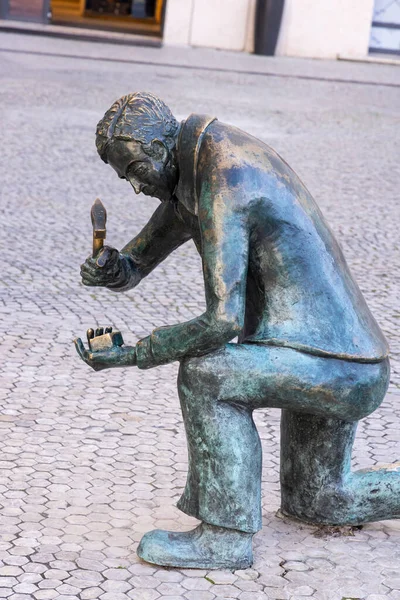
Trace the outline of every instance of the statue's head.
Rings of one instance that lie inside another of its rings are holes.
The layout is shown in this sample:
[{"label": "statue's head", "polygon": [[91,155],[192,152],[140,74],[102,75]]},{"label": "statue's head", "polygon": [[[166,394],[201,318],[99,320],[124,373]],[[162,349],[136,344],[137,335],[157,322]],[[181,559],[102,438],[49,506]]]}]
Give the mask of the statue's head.
[{"label": "statue's head", "polygon": [[163,201],[171,199],[178,180],[178,171],[176,155],[176,147],[179,125],[169,108],[159,99],[150,93],[139,92],[127,95],[117,100],[105,114],[102,120],[98,123],[96,133],[96,147],[103,161],[111,165],[120,178],[128,180],[136,192],[156,197]]}]

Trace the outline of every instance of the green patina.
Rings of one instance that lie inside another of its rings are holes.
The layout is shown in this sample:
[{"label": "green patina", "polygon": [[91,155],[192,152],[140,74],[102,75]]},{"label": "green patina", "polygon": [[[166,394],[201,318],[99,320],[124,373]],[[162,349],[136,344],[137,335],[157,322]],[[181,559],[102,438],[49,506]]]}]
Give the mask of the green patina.
[{"label": "green patina", "polygon": [[103,158],[139,192],[157,196],[162,202],[142,231],[119,252],[108,247],[81,267],[84,285],[102,285],[119,292],[133,288],[178,246],[192,238],[202,258],[207,311],[191,321],[157,329],[133,347],[119,346],[93,353],[77,341],[78,354],[95,370],[136,365],[144,369],[180,360],[178,387],[188,444],[189,467],[186,487],[177,506],[203,523],[192,532],[178,533],[155,531],[145,535],[138,548],[140,557],[160,565],[211,568],[244,568],[252,563],[251,538],[261,527],[261,444],[252,416],[254,410],[267,407],[282,408],[281,465],[282,513],[316,524],[351,525],[400,516],[400,472],[394,466],[351,472],[350,463],[357,422],[380,406],[386,392],[390,374],[387,343],[350,272],[340,248],[311,195],[289,166],[267,145],[243,132],[205,115],[192,115],[179,126],[166,106],[152,95],[138,94],[117,101],[98,126],[97,146]]}]

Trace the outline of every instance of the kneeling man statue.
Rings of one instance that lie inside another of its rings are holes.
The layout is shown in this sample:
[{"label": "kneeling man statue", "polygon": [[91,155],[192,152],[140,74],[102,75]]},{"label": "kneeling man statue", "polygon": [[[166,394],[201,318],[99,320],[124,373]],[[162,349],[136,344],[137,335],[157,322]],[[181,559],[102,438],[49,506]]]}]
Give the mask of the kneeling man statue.
[{"label": "kneeling man statue", "polygon": [[120,251],[106,246],[82,265],[82,282],[88,286],[104,286],[117,293],[132,289],[175,249],[192,238],[202,259],[206,300],[206,312],[187,322],[156,329],[133,347],[118,345],[94,351],[90,345],[104,330],[89,333],[89,350],[78,338],[75,343],[80,357],[95,370],[129,366],[145,369],[179,360],[178,389],[188,443],[189,463],[186,486],[177,507],[202,522],[192,531],[179,533],[156,530],[143,535],[137,554],[150,563],[174,567],[243,569],[252,565],[252,537],[261,527],[261,443],[251,414],[258,408],[273,407],[282,408],[281,474],[282,513],[312,524],[357,524],[400,516],[400,474],[398,466],[352,472],[349,466],[357,422],[378,408],[386,394],[390,373],[387,343],[350,272],[340,248],[310,193],[286,162],[269,146],[240,130],[207,115],[193,114],[179,124],[163,101],[149,93],[133,93],[116,101],[97,125],[96,143],[99,156],[139,193],[159,198],[161,203],[141,232]]}]

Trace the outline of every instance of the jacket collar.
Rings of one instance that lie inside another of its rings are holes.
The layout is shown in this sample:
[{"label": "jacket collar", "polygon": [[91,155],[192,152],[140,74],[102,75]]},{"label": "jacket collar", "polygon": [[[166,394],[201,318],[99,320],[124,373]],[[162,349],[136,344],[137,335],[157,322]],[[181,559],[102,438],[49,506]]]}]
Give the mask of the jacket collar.
[{"label": "jacket collar", "polygon": [[201,144],[204,135],[207,128],[216,118],[208,115],[192,114],[182,123],[177,144],[177,152],[179,168],[179,181],[175,193],[179,200],[190,213],[198,215],[198,200],[196,187],[198,157]]}]

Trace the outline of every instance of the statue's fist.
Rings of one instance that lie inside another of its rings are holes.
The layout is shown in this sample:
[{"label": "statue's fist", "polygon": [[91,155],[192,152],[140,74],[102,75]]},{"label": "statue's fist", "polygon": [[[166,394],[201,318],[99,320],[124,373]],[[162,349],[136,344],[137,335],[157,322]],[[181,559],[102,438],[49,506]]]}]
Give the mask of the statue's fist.
[{"label": "statue's fist", "polygon": [[112,284],[117,281],[120,275],[122,266],[119,252],[114,248],[105,245],[96,257],[88,257],[86,261],[81,265],[81,271],[82,283],[87,286],[107,286]]}]

